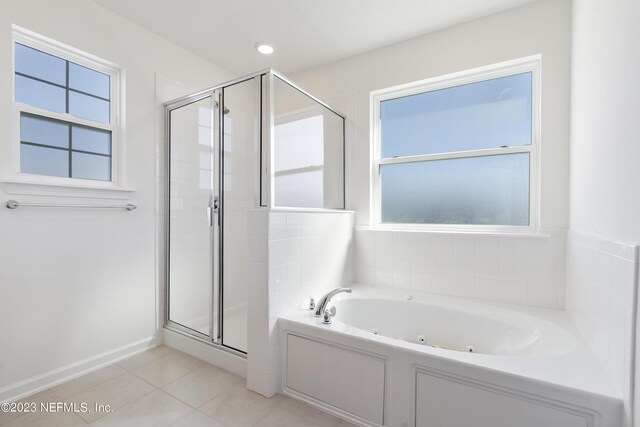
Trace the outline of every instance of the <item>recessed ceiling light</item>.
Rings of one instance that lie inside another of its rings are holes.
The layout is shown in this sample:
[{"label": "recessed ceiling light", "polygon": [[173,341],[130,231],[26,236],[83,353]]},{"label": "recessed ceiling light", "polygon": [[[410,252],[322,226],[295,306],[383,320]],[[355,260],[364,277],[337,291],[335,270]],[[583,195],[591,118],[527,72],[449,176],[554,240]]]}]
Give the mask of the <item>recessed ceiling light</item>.
[{"label": "recessed ceiling light", "polygon": [[269,55],[273,53],[274,50],[273,47],[265,43],[260,42],[255,45],[258,52],[265,55]]}]

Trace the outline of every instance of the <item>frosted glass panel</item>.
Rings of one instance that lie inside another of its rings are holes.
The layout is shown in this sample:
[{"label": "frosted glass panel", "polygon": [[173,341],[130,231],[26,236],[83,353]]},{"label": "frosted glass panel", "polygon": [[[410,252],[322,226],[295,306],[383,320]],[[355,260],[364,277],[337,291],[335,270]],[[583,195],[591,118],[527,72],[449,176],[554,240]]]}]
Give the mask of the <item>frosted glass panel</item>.
[{"label": "frosted glass panel", "polygon": [[72,177],[76,178],[107,181],[111,181],[111,158],[107,156],[104,156],[72,152]]},{"label": "frosted glass panel", "polygon": [[344,209],[344,143],[343,118],[277,77],[274,80],[274,151],[275,205],[289,207],[328,208]]},{"label": "frosted glass panel", "polygon": [[69,91],[69,113],[77,117],[78,117],[103,123],[109,123],[110,117],[110,106],[109,102],[89,96],[71,91]]},{"label": "frosted glass panel", "polygon": [[491,148],[498,148],[502,146],[521,146],[531,144],[531,92],[532,72],[520,74],[437,90],[381,102],[381,157],[386,158]]},{"label": "frosted glass panel", "polygon": [[22,103],[52,111],[62,113],[66,113],[66,93],[65,89],[25,77],[19,75],[15,75],[15,95],[16,101]]},{"label": "frosted glass panel", "polygon": [[95,95],[103,98],[110,99],[109,92],[110,79],[108,75],[101,73],[73,63],[69,63],[69,88],[81,91]]},{"label": "frosted glass panel", "polygon": [[452,224],[503,225],[529,226],[529,153],[513,154],[385,165],[381,165],[381,219],[383,223]]},{"label": "frosted glass panel", "polygon": [[42,175],[68,177],[69,169],[69,160],[68,151],[64,150],[21,144],[21,172]]},{"label": "frosted glass panel", "polygon": [[21,116],[20,137],[21,141],[31,143],[58,147],[65,148],[69,148],[69,124],[54,120],[35,117],[30,115],[22,114]]},{"label": "frosted glass panel", "polygon": [[21,44],[15,43],[15,71],[24,74],[64,86],[66,85],[66,61],[62,59],[28,47]]},{"label": "frosted glass panel", "polygon": [[275,179],[275,186],[281,190],[276,195],[276,202],[278,206],[316,207],[322,206],[323,200],[323,175],[321,170],[312,171],[304,171],[280,176],[276,174]]},{"label": "frosted glass panel", "polygon": [[72,126],[72,141],[73,149],[76,150],[87,151],[101,154],[110,155],[111,153],[111,132],[109,131],[101,130],[78,126]]}]

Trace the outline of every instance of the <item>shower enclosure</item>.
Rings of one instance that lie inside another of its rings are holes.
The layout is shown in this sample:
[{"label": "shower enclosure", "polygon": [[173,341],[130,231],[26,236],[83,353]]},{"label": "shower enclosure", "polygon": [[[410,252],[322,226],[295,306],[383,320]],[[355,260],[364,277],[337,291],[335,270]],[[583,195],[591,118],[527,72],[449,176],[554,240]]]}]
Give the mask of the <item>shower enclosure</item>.
[{"label": "shower enclosure", "polygon": [[345,209],[344,174],[344,117],[273,70],[266,70],[165,103],[167,201],[166,212],[166,327],[239,354],[247,352],[247,315],[250,274],[248,228],[247,210],[289,208]]}]

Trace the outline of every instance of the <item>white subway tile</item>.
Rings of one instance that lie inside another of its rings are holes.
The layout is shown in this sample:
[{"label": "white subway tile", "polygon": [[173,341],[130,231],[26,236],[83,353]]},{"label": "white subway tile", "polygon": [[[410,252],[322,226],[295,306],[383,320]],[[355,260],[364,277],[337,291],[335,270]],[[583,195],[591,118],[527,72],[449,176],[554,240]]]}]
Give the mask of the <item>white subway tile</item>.
[{"label": "white subway tile", "polygon": [[269,217],[269,239],[272,240],[285,239],[287,234],[287,218],[286,213],[280,212],[270,212]]},{"label": "white subway tile", "polygon": [[527,267],[528,245],[527,239],[523,238],[507,236],[502,238],[502,279],[508,281],[525,283],[527,278]]},{"label": "white subway tile", "polygon": [[442,294],[451,295],[452,291],[452,274],[445,274],[433,273],[431,276],[432,280],[432,284],[431,288],[433,292]]},{"label": "white subway tile", "polygon": [[557,286],[536,285],[530,284],[527,288],[528,292],[527,297],[527,301],[528,305],[539,307],[555,309],[557,306]]},{"label": "white subway tile", "polygon": [[492,301],[500,301],[500,281],[493,279],[482,278],[478,277],[476,281],[476,297],[480,299]]},{"label": "white subway tile", "polygon": [[286,239],[281,239],[279,240],[269,240],[268,244],[269,250],[268,263],[270,267],[286,263]]},{"label": "white subway tile", "polygon": [[307,258],[300,261],[300,279],[301,283],[307,282],[317,277],[317,261],[313,258]]},{"label": "white subway tile", "polygon": [[412,275],[412,289],[422,292],[433,292],[433,279],[431,273],[420,272],[414,271]]},{"label": "white subway tile", "polygon": [[502,276],[502,239],[498,236],[478,236],[476,243],[477,275],[478,278],[485,278],[499,280]]},{"label": "white subway tile", "polygon": [[307,236],[300,239],[300,258],[303,259],[312,258],[314,255],[314,238],[311,236]]},{"label": "white subway tile", "polygon": [[390,268],[375,268],[375,286],[385,286],[389,287],[393,285],[393,270]]},{"label": "white subway tile", "polygon": [[303,214],[299,213],[287,213],[286,224],[287,228],[286,229],[286,236],[289,240],[289,238],[297,238],[301,237],[302,229],[304,222]]},{"label": "white subway tile", "polygon": [[598,251],[594,280],[598,285],[601,288],[607,293],[611,293],[611,268],[612,260],[613,256],[606,252]]},{"label": "white subway tile", "polygon": [[288,288],[294,287],[298,287],[301,282],[301,262],[296,262],[292,263],[286,263],[286,282]]},{"label": "white subway tile", "polygon": [[375,249],[371,248],[356,248],[355,259],[358,266],[369,268],[375,268]]},{"label": "white subway tile", "polygon": [[270,292],[285,289],[287,286],[287,264],[279,264],[281,265],[269,266],[269,288]]},{"label": "white subway tile", "polygon": [[413,270],[419,272],[431,272],[433,269],[433,240],[431,234],[427,233],[415,233],[413,241],[413,261],[412,259]]},{"label": "white subway tile", "polygon": [[375,275],[375,268],[369,267],[364,267],[357,264],[355,272],[355,281],[358,283],[373,286],[376,284]]},{"label": "white subway tile", "polygon": [[375,250],[375,236],[376,232],[372,230],[355,230],[355,241],[356,249],[366,249]]},{"label": "white subway tile", "polygon": [[476,298],[476,278],[471,276],[462,276],[454,275],[452,279],[452,295],[458,296],[466,298]]},{"label": "white subway tile", "polygon": [[526,305],[527,301],[527,287],[519,283],[509,282],[505,281],[501,281],[501,301],[507,303],[515,304]]},{"label": "white subway tile", "polygon": [[287,263],[295,262],[300,260],[301,256],[301,238],[286,238],[286,248],[287,254],[286,259]]},{"label": "white subway tile", "polygon": [[410,289],[412,286],[412,275],[411,271],[407,271],[397,270],[393,270],[392,286],[396,288]]},{"label": "white subway tile", "polygon": [[[303,296],[300,287],[290,287],[286,289],[286,311],[298,310],[303,308],[305,299],[308,299],[309,296]],[[308,300],[307,302],[307,308],[308,306]]]},{"label": "white subway tile", "polygon": [[433,235],[432,243],[433,243],[432,251],[433,249],[433,272],[440,275],[446,274],[450,275],[452,273],[453,261],[453,240],[451,235],[441,234]]},{"label": "white subway tile", "polygon": [[375,240],[375,263],[377,269],[391,269],[393,266],[393,232],[381,231],[376,233]]},{"label": "white subway tile", "polygon": [[611,256],[611,295],[625,306],[631,308],[634,303],[633,299],[635,284],[635,267],[634,263],[625,259],[615,256]]},{"label": "white subway tile", "polygon": [[413,233],[403,232],[395,232],[393,235],[393,269],[396,271],[410,272],[412,270],[413,254]]},{"label": "white subway tile", "polygon": [[453,240],[453,275],[475,277],[476,273],[476,240],[474,236],[459,235],[461,236],[455,236]]}]

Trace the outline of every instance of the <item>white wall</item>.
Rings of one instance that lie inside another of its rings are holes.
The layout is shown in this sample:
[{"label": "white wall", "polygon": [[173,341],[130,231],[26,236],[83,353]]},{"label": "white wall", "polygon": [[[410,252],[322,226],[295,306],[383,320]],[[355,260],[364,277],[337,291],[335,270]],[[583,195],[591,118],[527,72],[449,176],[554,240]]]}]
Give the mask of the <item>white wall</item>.
[{"label": "white wall", "polygon": [[590,232],[610,238],[636,242],[640,241],[640,169],[639,165],[640,147],[638,140],[640,133],[640,61],[637,56],[640,49],[640,3],[633,0],[614,0],[603,2],[576,0],[574,4],[573,19],[571,162],[571,229]]},{"label": "white wall", "polygon": [[[418,258],[411,264],[402,265],[402,253],[414,252],[416,241],[425,240],[421,233],[386,233],[373,230],[374,238],[363,237],[367,231],[357,233],[356,280],[371,284],[436,291],[443,293],[563,309],[565,300],[565,279],[563,266],[565,262],[565,232],[568,225],[569,146],[570,27],[571,9],[569,0],[548,0],[538,2],[443,30],[292,76],[303,87],[347,114],[347,185],[348,207],[356,209],[356,225],[369,226],[370,200],[370,127],[369,94],[374,90],[536,54],[542,54],[542,110],[540,227],[546,237],[538,238],[524,237],[503,238],[481,235],[461,237],[445,233],[433,237],[432,247],[450,249],[454,241],[466,248],[457,260]],[[385,254],[375,255],[375,239],[389,241]],[[482,256],[495,258],[491,271],[483,271]]]},{"label": "white wall", "polygon": [[[640,51],[640,3],[633,0],[615,0],[604,2],[585,0],[574,0],[572,25],[573,37],[572,64],[571,161],[570,226],[574,235],[590,235],[592,239],[614,247],[622,242],[636,246],[640,241],[640,145],[637,138],[640,133],[640,81],[640,61],[637,56]],[[612,330],[611,336],[599,334],[602,328],[588,328],[594,325],[609,325],[619,313],[616,309],[594,311],[588,302],[597,300],[592,296],[590,300],[578,297],[582,294],[606,295],[609,289],[627,289],[619,298],[619,302],[637,308],[637,256],[631,277],[609,275],[610,282],[577,276],[570,274],[571,282],[568,304],[586,339],[608,347],[612,355],[619,343]],[[568,265],[569,273],[579,271],[585,263],[571,254]],[[636,337],[635,346],[636,397],[639,392],[638,341]],[[629,391],[626,385],[623,390],[626,400],[627,426],[630,412]],[[633,335],[637,320],[632,318],[625,323]],[[620,383],[616,372],[610,372],[614,383]],[[640,409],[640,399],[635,397],[635,413]],[[627,375],[624,384],[631,384],[634,380]],[[635,415],[635,425],[640,425],[640,417]],[[586,312],[590,315],[591,319],[578,315]]]},{"label": "white wall", "polygon": [[[0,175],[5,176],[12,167],[12,62],[11,23],[26,28],[118,64],[126,70],[126,167],[127,185],[135,190],[130,199],[140,207],[135,212],[91,210],[0,209],[0,321],[4,326],[0,333],[0,400],[24,393],[145,346],[149,343],[157,332],[156,245],[156,169],[157,113],[159,108],[155,100],[155,77],[158,72],[171,81],[185,81],[197,88],[209,86],[230,78],[230,74],[89,1],[75,0],[17,0],[3,2],[0,20]],[[24,202],[45,200],[54,202],[97,203],[101,200],[18,195],[7,195],[5,186],[0,186],[0,202],[12,197]]]}]

